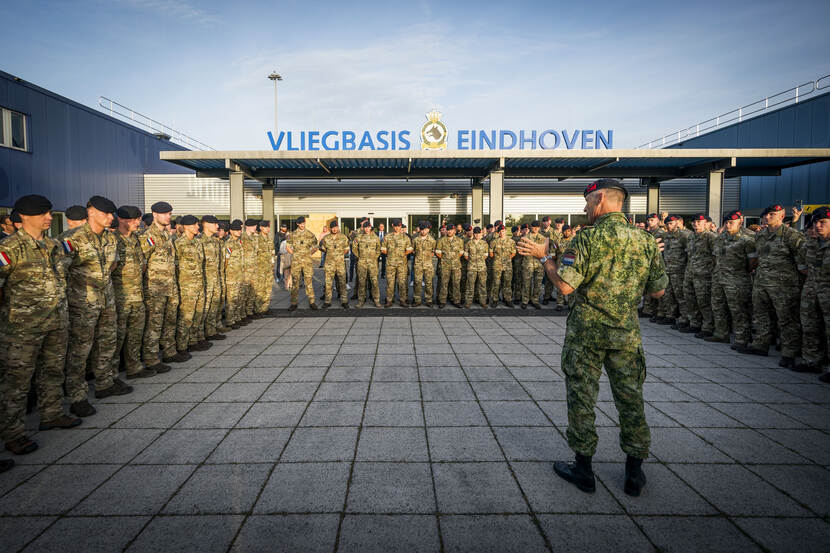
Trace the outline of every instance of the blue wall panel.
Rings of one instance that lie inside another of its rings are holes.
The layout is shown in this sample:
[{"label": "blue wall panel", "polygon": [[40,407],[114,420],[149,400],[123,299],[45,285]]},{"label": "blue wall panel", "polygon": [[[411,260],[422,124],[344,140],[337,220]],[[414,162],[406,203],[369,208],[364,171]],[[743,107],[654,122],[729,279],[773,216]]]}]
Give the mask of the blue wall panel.
[{"label": "blue wall panel", "polygon": [[188,170],[158,159],[161,150],[180,150],[184,148],[82,105],[26,82],[18,82],[10,75],[0,72],[0,106],[28,115],[29,152],[0,147],[0,206],[10,207],[20,195],[38,193],[48,196],[58,211],[71,205],[85,203],[90,196],[97,194],[107,196],[118,205],[128,204],[130,186],[143,186],[143,175],[147,173],[192,173]]}]

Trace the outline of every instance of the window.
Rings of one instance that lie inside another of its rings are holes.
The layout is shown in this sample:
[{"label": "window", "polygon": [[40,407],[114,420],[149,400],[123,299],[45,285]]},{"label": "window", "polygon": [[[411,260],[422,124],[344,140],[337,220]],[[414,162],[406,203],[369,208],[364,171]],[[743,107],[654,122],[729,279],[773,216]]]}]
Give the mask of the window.
[{"label": "window", "polygon": [[0,146],[26,151],[28,150],[27,129],[27,116],[21,113],[3,108],[0,108]]},{"label": "window", "polygon": [[289,231],[293,232],[296,228],[296,219],[301,216],[307,218],[310,216],[307,214],[298,214],[294,215],[286,214],[280,214],[278,218],[277,230],[281,224],[287,224]]}]

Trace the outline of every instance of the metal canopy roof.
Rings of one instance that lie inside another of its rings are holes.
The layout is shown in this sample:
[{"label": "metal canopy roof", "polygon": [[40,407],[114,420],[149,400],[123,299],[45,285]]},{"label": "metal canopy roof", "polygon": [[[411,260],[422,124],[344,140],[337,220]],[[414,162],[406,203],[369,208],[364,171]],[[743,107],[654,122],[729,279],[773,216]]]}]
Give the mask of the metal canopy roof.
[{"label": "metal canopy roof", "polygon": [[160,158],[196,171],[198,176],[227,178],[230,172],[240,172],[259,180],[274,178],[309,179],[330,178],[459,178],[486,179],[492,171],[502,171],[509,178],[637,177],[665,180],[676,178],[705,176],[711,171],[724,170],[726,178],[740,176],[779,176],[782,169],[830,160],[830,149],[806,148],[768,148],[760,149],[571,150],[409,151],[161,151]]}]

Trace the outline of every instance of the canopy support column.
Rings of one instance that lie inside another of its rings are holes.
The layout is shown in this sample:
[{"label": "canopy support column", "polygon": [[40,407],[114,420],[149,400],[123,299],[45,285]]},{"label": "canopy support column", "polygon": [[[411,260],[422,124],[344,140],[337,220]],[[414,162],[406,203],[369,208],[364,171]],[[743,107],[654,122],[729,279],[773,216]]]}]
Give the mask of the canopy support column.
[{"label": "canopy support column", "polygon": [[647,187],[647,197],[646,214],[655,213],[659,213],[660,185],[656,179],[650,178],[641,178],[640,183],[641,187]]},{"label": "canopy support column", "polygon": [[245,217],[244,194],[244,174],[241,172],[232,172],[229,174],[230,192],[230,220],[239,219],[244,221]]},{"label": "canopy support column", "polygon": [[490,202],[489,206],[490,216],[490,221],[494,222],[498,220],[504,220],[504,170],[490,171]]},{"label": "canopy support column", "polygon": [[270,182],[262,184],[262,219],[269,222],[273,230],[274,228],[274,192],[276,179],[268,179]]},{"label": "canopy support column", "polygon": [[474,178],[472,182],[472,192],[471,196],[472,202],[472,222],[473,226],[481,226],[483,219],[483,186],[481,182],[477,182]]},{"label": "canopy support column", "polygon": [[722,170],[708,172],[707,185],[707,213],[718,227],[722,220],[722,202],[724,179],[724,171]]}]

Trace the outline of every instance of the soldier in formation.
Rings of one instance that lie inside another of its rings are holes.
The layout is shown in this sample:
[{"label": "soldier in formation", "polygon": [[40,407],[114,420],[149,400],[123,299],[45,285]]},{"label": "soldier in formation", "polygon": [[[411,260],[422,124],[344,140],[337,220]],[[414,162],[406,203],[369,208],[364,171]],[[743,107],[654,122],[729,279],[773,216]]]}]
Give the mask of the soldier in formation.
[{"label": "soldier in formation", "polygon": [[356,291],[358,302],[356,307],[361,308],[366,300],[367,286],[370,288],[375,307],[381,307],[378,280],[378,261],[381,251],[381,243],[377,235],[373,232],[371,223],[366,219],[361,225],[361,231],[354,239],[352,243],[352,251],[357,261],[357,287]]},{"label": "soldier in formation", "polygon": [[476,294],[482,307],[487,307],[486,283],[487,279],[487,267],[486,262],[489,257],[489,247],[486,241],[482,240],[482,230],[479,226],[473,228],[473,237],[465,244],[464,257],[467,263],[467,273],[466,286],[465,307],[470,308]]},{"label": "soldier in formation", "polygon": [[386,255],[387,286],[385,307],[391,307],[394,302],[395,289],[397,289],[401,307],[408,307],[407,257],[413,250],[411,240],[403,230],[401,219],[393,219],[390,223],[394,231],[384,237],[381,247],[381,253]]},{"label": "soldier in formation", "polygon": [[430,232],[431,224],[427,221],[422,221],[419,225],[419,233],[413,241],[414,257],[413,271],[414,275],[413,298],[413,307],[421,306],[422,300],[430,308],[433,304],[433,281],[435,274],[434,256],[437,242]]},{"label": "soldier in formation", "polygon": [[342,307],[347,310],[349,299],[346,286],[346,270],[344,258],[349,251],[349,239],[340,232],[338,221],[334,219],[329,225],[329,232],[325,234],[319,243],[318,248],[325,253],[325,296],[323,308],[331,307],[333,283],[336,279]]},{"label": "soldier in formation", "polygon": [[297,309],[300,282],[304,282],[310,309],[317,310],[313,285],[313,270],[312,255],[317,249],[318,241],[314,234],[306,228],[306,219],[302,216],[295,220],[296,230],[290,233],[287,243],[287,250],[292,256],[292,276],[294,283],[290,293],[290,301],[289,312]]}]

